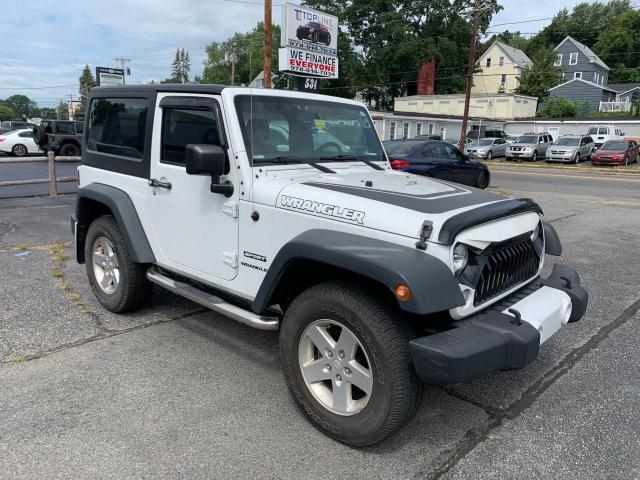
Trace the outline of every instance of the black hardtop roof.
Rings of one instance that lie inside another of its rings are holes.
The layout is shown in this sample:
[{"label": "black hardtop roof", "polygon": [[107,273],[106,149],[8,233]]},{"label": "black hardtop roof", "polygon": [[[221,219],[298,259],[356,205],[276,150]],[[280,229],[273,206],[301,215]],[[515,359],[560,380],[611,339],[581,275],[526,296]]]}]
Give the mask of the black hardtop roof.
[{"label": "black hardtop roof", "polygon": [[220,94],[226,86],[215,84],[142,84],[144,85],[104,86],[99,86],[91,88],[91,93],[96,93],[100,94],[104,93],[145,92],[145,93],[152,92],[187,93],[214,94]]}]

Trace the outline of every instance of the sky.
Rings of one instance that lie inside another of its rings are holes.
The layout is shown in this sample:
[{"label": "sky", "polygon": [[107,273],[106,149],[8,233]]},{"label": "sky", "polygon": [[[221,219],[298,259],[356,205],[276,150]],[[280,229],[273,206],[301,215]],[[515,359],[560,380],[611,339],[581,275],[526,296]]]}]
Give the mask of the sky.
[{"label": "sky", "polygon": [[[35,0],[28,1],[3,0],[0,21],[0,39],[3,48],[0,57],[0,99],[18,93],[28,95],[42,107],[55,107],[62,98],[78,97],[78,79],[85,64],[89,64],[95,74],[95,66],[116,67],[115,57],[130,58],[131,76],[126,80],[129,85],[168,78],[176,47],[189,50],[192,63],[192,76],[202,72],[202,63],[206,55],[204,48],[209,42],[225,40],[237,31],[248,31],[263,17],[263,7],[259,0]],[[517,30],[524,32],[537,32],[551,20],[530,21],[551,17],[562,7],[571,8],[581,0],[501,0],[503,10],[492,18],[491,25],[497,26],[490,31]],[[273,18],[275,23],[280,23],[281,14],[280,1],[274,0]],[[499,24],[523,21],[528,23],[504,25]]]}]

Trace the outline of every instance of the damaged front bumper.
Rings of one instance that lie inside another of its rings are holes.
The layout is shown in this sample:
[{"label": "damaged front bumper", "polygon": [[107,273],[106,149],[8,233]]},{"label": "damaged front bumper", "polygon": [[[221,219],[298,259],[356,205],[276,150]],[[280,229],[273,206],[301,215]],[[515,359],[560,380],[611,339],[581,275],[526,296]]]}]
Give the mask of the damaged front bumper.
[{"label": "damaged front bumper", "polygon": [[425,382],[443,385],[459,383],[496,371],[522,368],[537,358],[540,346],[565,324],[576,322],[584,315],[588,301],[588,293],[580,284],[580,278],[575,270],[555,263],[551,274],[547,279],[534,282],[481,312],[452,324],[452,328],[446,331],[412,340],[409,345],[417,375]]}]

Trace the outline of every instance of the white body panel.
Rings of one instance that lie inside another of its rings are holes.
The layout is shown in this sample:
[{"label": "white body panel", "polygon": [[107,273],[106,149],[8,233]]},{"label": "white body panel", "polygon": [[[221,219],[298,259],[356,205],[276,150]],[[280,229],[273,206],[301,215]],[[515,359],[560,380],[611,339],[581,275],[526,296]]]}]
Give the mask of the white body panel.
[{"label": "white body panel", "polygon": [[11,153],[14,146],[20,144],[26,147],[28,153],[42,153],[32,137],[32,129],[22,129],[11,132],[7,132],[6,134],[0,134],[0,138],[5,140],[0,141],[0,152]]}]

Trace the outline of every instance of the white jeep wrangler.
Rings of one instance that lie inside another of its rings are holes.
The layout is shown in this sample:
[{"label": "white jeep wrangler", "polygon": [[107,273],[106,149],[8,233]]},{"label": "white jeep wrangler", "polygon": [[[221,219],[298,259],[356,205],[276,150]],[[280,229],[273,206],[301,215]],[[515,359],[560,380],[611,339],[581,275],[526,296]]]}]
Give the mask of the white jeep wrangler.
[{"label": "white jeep wrangler", "polygon": [[562,251],[556,231],[541,219],[541,210],[532,200],[507,198],[493,193],[391,170],[367,109],[355,101],[289,91],[248,89],[207,85],[152,85],[93,88],[89,99],[75,216],[72,220],[78,262],[84,263],[96,298],[111,312],[125,312],[145,305],[155,284],[252,327],[279,331],[282,368],[293,399],[310,422],[331,437],[352,446],[369,446],[394,434],[419,407],[423,382],[449,385],[501,370],[521,368],[536,359],[540,346],[563,325],[581,319],[587,306],[587,294],[574,270],[556,264],[549,278],[540,278],[545,253],[558,256]]}]

